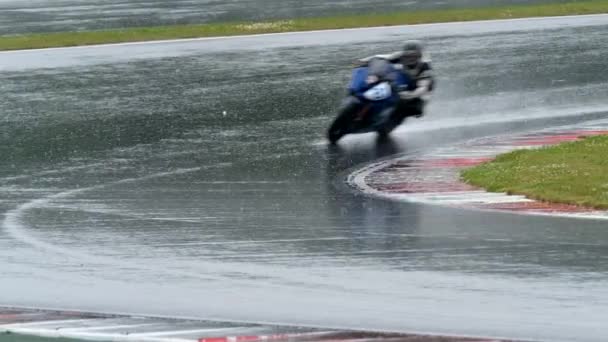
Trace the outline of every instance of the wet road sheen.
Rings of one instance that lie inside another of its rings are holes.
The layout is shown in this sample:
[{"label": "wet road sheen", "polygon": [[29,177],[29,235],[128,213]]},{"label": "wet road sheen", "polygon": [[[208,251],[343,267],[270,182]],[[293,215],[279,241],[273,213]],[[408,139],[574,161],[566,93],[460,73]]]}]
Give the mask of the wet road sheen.
[{"label": "wet road sheen", "polygon": [[[110,53],[118,47],[43,52],[35,63],[17,65],[18,53],[1,53],[0,148],[0,209],[4,214],[0,234],[0,304],[38,306],[365,329],[483,335],[552,340],[605,341],[608,312],[607,240],[606,222],[531,217],[472,212],[376,199],[359,195],[344,185],[345,176],[360,165],[394,154],[410,154],[472,138],[602,118],[608,113],[605,52],[608,42],[604,17],[513,22],[510,29],[492,24],[443,25],[360,31],[345,46],[331,42],[336,33],[324,33],[326,43],[298,43],[297,36],[253,38],[224,41],[201,41],[174,46],[170,55],[145,55],[128,60]],[[377,143],[372,135],[347,138],[336,148],[328,148],[322,136],[343,94],[352,57],[390,50],[405,37],[425,38],[433,55],[440,87],[426,118],[409,122],[386,143]],[[77,64],[40,68],[40,59],[71,53]],[[263,39],[273,48],[262,49],[249,46],[248,39]]]}]

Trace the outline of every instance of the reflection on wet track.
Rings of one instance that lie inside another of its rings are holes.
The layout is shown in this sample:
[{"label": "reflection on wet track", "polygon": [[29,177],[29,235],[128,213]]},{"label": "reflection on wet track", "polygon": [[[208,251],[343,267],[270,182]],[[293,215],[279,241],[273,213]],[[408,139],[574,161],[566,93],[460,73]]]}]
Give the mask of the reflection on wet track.
[{"label": "reflection on wet track", "polygon": [[[608,233],[603,222],[509,216],[387,201],[357,194],[344,183],[345,177],[360,165],[396,154],[411,154],[481,136],[526,130],[604,117],[607,111],[605,75],[606,16],[520,22],[528,31],[501,26],[492,34],[492,24],[465,24],[461,36],[451,26],[433,25],[428,40],[439,77],[440,90],[425,119],[409,122],[387,142],[377,142],[372,135],[347,138],[336,148],[327,147],[322,135],[342,95],[352,57],[390,50],[406,36],[425,37],[425,27],[399,28],[403,34],[383,36],[378,30],[363,30],[346,45],[314,44],[320,33],[310,33],[308,46],[276,36],[260,37],[280,46],[265,50],[235,47],[241,40],[231,40],[231,51],[220,52],[221,41],[198,41],[175,48],[169,56],[132,59],[111,58],[113,47],[45,52],[49,54],[68,54],[80,64],[40,68],[14,63],[19,54],[0,54],[3,99],[0,103],[0,151],[5,162],[0,165],[0,207],[4,214],[0,234],[0,304],[7,304],[293,324],[340,328],[447,333],[553,340],[602,340],[606,335],[607,303],[606,248]],[[148,49],[163,51],[163,44]]]}]

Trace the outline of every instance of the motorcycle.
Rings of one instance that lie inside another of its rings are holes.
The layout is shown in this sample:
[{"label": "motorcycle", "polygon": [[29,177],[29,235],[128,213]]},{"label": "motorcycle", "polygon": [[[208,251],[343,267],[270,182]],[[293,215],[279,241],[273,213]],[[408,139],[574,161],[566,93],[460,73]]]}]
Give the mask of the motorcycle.
[{"label": "motorcycle", "polygon": [[336,118],[328,129],[327,136],[330,143],[334,144],[345,135],[376,132],[382,137],[386,136],[404,121],[407,115],[400,114],[395,110],[399,100],[398,90],[407,88],[411,81],[406,75],[396,70],[389,61],[379,58],[371,60],[366,66],[357,67],[353,70],[349,87],[349,96],[344,100]]}]

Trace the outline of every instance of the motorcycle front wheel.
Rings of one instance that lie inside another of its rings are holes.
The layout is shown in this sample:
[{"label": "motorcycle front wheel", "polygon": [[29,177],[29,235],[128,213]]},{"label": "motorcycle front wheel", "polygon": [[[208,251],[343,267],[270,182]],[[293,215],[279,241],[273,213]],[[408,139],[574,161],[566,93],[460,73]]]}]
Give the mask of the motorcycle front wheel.
[{"label": "motorcycle front wheel", "polygon": [[344,107],[336,118],[330,126],[327,133],[327,137],[331,144],[335,144],[339,140],[345,135],[349,133],[351,129],[351,125],[354,115],[359,111],[361,107],[361,103],[356,100],[354,101],[349,101]]}]

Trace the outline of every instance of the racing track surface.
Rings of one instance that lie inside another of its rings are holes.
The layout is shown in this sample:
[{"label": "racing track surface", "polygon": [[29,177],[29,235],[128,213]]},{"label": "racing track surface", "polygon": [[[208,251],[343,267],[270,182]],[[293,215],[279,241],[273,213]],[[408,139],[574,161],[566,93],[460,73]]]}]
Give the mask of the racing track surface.
[{"label": "racing track surface", "polygon": [[[0,305],[44,307],[342,328],[495,336],[522,339],[601,341],[606,339],[608,233],[605,221],[557,219],[474,212],[378,199],[361,195],[344,184],[349,173],[368,163],[397,153],[409,155],[479,137],[601,119],[608,113],[606,66],[608,16],[578,17],[358,30],[37,51],[1,53],[0,148],[0,209],[4,215],[0,224]],[[336,148],[328,148],[322,135],[343,93],[352,57],[390,50],[406,38],[424,38],[432,51],[439,80],[438,94],[425,119],[409,121],[388,143],[377,144],[372,135],[347,138]]]}]

